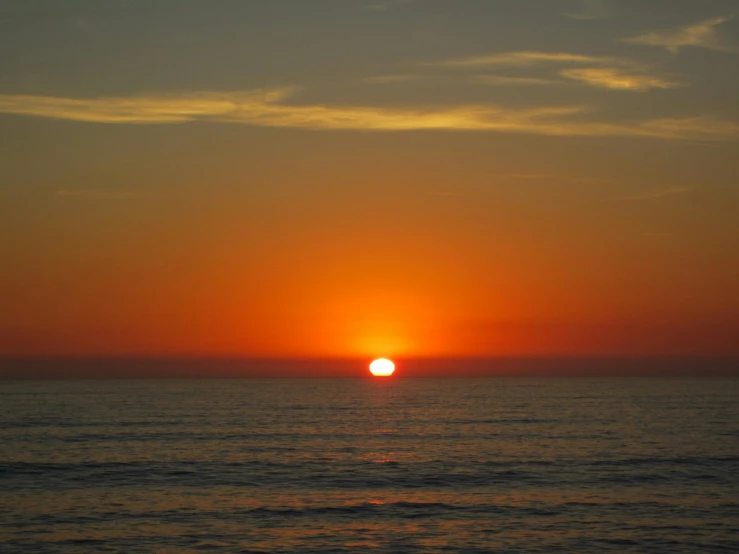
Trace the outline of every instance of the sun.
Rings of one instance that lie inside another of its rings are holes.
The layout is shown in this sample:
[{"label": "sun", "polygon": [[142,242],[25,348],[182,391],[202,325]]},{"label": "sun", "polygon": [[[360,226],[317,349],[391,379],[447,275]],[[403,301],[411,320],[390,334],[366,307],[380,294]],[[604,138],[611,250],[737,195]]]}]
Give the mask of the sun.
[{"label": "sun", "polygon": [[395,366],[393,362],[387,359],[382,358],[374,360],[370,365],[369,368],[373,376],[382,377],[387,377],[392,375],[395,370]]}]

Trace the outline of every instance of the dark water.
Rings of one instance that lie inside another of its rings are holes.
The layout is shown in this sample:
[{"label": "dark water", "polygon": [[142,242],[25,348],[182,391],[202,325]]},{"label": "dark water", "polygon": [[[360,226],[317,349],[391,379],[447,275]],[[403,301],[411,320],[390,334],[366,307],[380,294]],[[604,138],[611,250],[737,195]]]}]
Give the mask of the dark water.
[{"label": "dark water", "polygon": [[284,380],[68,382],[0,382],[0,552],[301,552],[410,552],[739,552],[739,380],[473,380],[398,379],[386,382],[356,379]]}]

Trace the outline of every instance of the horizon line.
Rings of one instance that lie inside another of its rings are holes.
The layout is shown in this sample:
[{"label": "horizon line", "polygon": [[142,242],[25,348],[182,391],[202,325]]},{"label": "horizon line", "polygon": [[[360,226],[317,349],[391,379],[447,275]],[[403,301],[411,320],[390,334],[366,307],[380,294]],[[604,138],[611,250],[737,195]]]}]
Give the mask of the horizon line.
[{"label": "horizon line", "polygon": [[[100,379],[104,380],[147,379],[238,379],[293,378],[370,378],[368,366],[369,357],[355,358],[262,358],[66,357],[6,358],[0,357],[0,381]],[[395,357],[397,370],[391,379],[406,378],[569,378],[656,377],[739,377],[739,356],[715,356],[550,357],[509,357],[407,358]]]}]

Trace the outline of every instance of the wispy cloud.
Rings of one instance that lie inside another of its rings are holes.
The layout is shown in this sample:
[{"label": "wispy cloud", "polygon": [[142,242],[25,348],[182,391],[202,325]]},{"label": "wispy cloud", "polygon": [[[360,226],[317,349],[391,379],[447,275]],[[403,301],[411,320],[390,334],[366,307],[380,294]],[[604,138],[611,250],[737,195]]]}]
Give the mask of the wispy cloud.
[{"label": "wispy cloud", "polygon": [[25,95],[0,95],[0,112],[82,121],[105,123],[173,123],[189,121],[205,117],[227,116],[241,109],[256,109],[260,106],[266,106],[289,96],[292,89],[260,90],[236,94],[220,93],[208,93],[173,95],[124,97],[110,97],[90,99],[77,99],[45,96]]},{"label": "wispy cloud", "polygon": [[595,111],[587,106],[549,106],[509,107],[491,104],[479,105],[432,106],[410,109],[375,106],[315,105],[285,104],[294,89],[248,91],[240,93],[207,93],[176,95],[82,99],[21,95],[0,95],[0,113],[36,116],[86,122],[114,124],[168,124],[192,121],[230,122],[264,127],[321,130],[399,131],[404,130],[438,130],[512,132],[556,136],[629,136],[656,137],[668,139],[731,140],[739,137],[739,123],[709,117],[669,118],[624,123],[582,119]]},{"label": "wispy cloud", "polygon": [[477,75],[470,77],[472,81],[477,83],[494,86],[532,86],[557,84],[558,81],[543,78],[529,77],[521,77],[494,75]]},{"label": "wispy cloud", "polygon": [[721,140],[720,137],[739,137],[739,123],[715,118],[710,116],[687,118],[664,118],[648,121],[641,125],[643,129],[658,136],[677,138],[690,138],[700,140]]},{"label": "wispy cloud", "polygon": [[680,187],[676,187],[629,196],[621,198],[621,200],[636,201],[657,199],[687,193],[695,190],[699,187],[693,186],[682,186]]},{"label": "wispy cloud", "polygon": [[671,52],[676,53],[682,48],[691,46],[716,50],[732,50],[732,48],[722,44],[715,27],[729,21],[731,17],[721,16],[675,29],[653,31],[639,36],[621,39],[626,43],[665,48]]},{"label": "wispy cloud", "polygon": [[[626,58],[595,56],[565,52],[519,51],[501,53],[443,61],[434,65],[441,67],[463,69],[479,69],[484,67],[507,66],[533,66],[537,65],[578,66],[559,70],[558,74],[562,77],[582,83],[593,87],[642,92],[654,89],[668,89],[686,86],[685,83],[650,74],[650,68],[644,64]],[[505,85],[561,84],[563,81],[534,77],[479,76],[478,81],[487,80],[488,84]]]},{"label": "wispy cloud", "polygon": [[544,127],[554,124],[563,117],[585,111],[586,107],[574,106],[510,108],[493,105],[469,105],[420,109],[404,109],[364,106],[292,105],[280,102],[290,96],[292,88],[269,91],[261,90],[234,94],[216,93],[138,97],[83,99],[58,98],[60,97],[0,95],[0,112],[99,123],[174,123],[199,120],[244,123],[260,126],[317,129],[382,130],[446,129],[481,130],[511,130]]},{"label": "wispy cloud", "polygon": [[368,77],[361,79],[361,83],[372,84],[388,84],[409,82],[439,78],[438,76],[421,74],[396,74],[394,75],[383,75]]},{"label": "wispy cloud", "polygon": [[594,177],[583,177],[542,173],[513,173],[509,174],[502,174],[497,176],[504,179],[526,181],[534,181],[543,182],[548,181],[591,184],[612,184],[616,182],[611,179],[605,179]]},{"label": "wispy cloud", "polygon": [[60,189],[55,191],[55,194],[59,196],[72,197],[82,197],[108,199],[130,199],[139,198],[144,195],[139,192],[117,190],[95,189]]},{"label": "wispy cloud", "polygon": [[456,75],[452,76],[447,74],[398,74],[396,75],[385,75],[363,78],[361,82],[367,84],[389,84],[404,83],[424,81],[452,81],[457,84],[461,82],[465,83],[478,84],[493,86],[524,86],[557,84],[558,81],[543,78],[529,77],[494,75],[472,75],[460,77]]},{"label": "wispy cloud", "polygon": [[669,89],[687,86],[684,83],[642,73],[638,73],[614,68],[574,68],[561,71],[560,75],[572,79],[583,82],[592,86],[611,89],[645,92],[654,89]]},{"label": "wispy cloud", "polygon": [[462,68],[500,66],[528,66],[546,64],[602,64],[633,65],[632,61],[621,58],[593,56],[563,52],[517,51],[499,53],[448,60],[426,64],[441,67],[458,67]]}]

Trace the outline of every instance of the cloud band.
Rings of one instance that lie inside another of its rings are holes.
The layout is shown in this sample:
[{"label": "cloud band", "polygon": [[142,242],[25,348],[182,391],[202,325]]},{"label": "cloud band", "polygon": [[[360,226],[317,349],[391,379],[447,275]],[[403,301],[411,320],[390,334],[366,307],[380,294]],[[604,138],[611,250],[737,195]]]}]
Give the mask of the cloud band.
[{"label": "cloud band", "polygon": [[426,109],[405,109],[371,106],[298,105],[285,103],[294,89],[260,90],[237,93],[214,93],[85,99],[22,95],[0,95],[0,113],[23,115],[108,124],[167,124],[197,121],[230,122],[266,127],[321,130],[388,131],[437,130],[516,132],[554,136],[637,136],[673,139],[730,140],[739,136],[739,124],[707,117],[659,119],[628,123],[583,120],[583,115],[591,111],[587,106],[545,106],[514,108],[492,105],[469,105],[430,107]]}]

